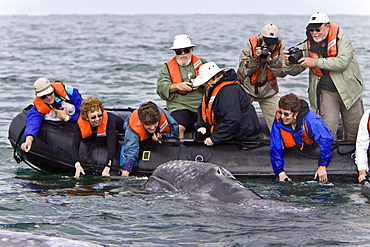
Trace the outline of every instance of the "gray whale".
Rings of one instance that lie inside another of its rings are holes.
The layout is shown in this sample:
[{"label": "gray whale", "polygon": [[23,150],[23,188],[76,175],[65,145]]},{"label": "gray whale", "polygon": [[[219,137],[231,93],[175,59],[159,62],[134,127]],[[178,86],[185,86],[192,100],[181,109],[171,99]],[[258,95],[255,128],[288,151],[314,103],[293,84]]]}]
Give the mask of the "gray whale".
[{"label": "gray whale", "polygon": [[239,203],[252,199],[261,199],[262,197],[236,179],[228,170],[218,165],[210,163],[205,163],[193,161],[177,160],[170,161],[158,166],[149,178],[145,186],[146,189],[155,192],[183,192],[191,194],[198,193],[203,194],[207,194],[224,202]]}]

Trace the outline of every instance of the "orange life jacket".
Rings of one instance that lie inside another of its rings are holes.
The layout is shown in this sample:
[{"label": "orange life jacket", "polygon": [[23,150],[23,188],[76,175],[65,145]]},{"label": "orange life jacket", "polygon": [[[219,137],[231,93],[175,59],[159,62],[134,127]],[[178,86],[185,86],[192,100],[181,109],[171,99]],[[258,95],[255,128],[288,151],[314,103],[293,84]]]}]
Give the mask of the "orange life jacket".
[{"label": "orange life jacket", "polygon": [[[172,59],[167,62],[166,63],[167,66],[170,73],[171,79],[172,79],[172,83],[176,84],[177,83],[181,83],[183,82],[178,63],[177,62],[175,57],[172,58]],[[191,61],[194,67],[195,75],[198,76],[199,74],[199,67],[203,64],[201,60],[196,56],[192,54],[192,61]],[[178,90],[177,92],[181,94],[185,94],[188,92]]]},{"label": "orange life jacket", "polygon": [[[281,128],[280,127],[280,131],[284,146],[288,148],[293,147],[297,145],[295,141],[292,133],[288,131]],[[301,136],[303,142],[309,145],[312,145],[314,142],[314,140],[309,136],[308,131],[308,127],[306,121],[304,121],[304,128],[303,133]],[[276,119],[277,121],[281,119],[281,113],[280,115],[277,111],[276,114]],[[303,148],[303,144],[301,148],[302,150]]]},{"label": "orange life jacket", "polygon": [[368,125],[368,131],[370,135],[370,114],[369,112]]},{"label": "orange life jacket", "polygon": [[[338,25],[334,23],[330,23],[329,34],[328,32],[327,41],[327,56],[330,57],[336,57],[337,55],[337,36],[339,28],[339,26]],[[308,39],[308,48],[309,54],[311,58],[316,58],[320,57],[320,55],[316,53],[310,51],[310,42]],[[319,76],[323,76],[323,74],[320,68],[316,67],[313,67],[312,70],[315,74]],[[332,71],[329,72],[332,73]]]},{"label": "orange life jacket", "polygon": [[[82,138],[86,138],[92,135],[92,130],[89,121],[85,120],[83,120],[81,115],[80,115],[77,122],[80,129]],[[106,130],[108,122],[108,115],[106,111],[105,112],[104,110],[101,124],[97,127],[97,136],[100,137],[107,137]]]},{"label": "orange life jacket", "polygon": [[235,81],[225,81],[221,83],[214,88],[210,97],[209,100],[209,101],[207,105],[205,94],[203,97],[202,104],[202,118],[204,122],[211,126],[210,132],[213,133],[214,129],[214,125],[218,123],[217,122],[214,117],[213,104],[216,97],[218,93],[224,86],[232,84],[237,84],[237,80],[233,80]]},{"label": "orange life jacket", "polygon": [[[250,80],[252,85],[261,84],[258,86],[262,86],[265,84],[270,81],[273,81],[275,77],[271,69],[269,68],[267,68],[267,79],[264,81],[262,81],[258,82],[258,77],[260,70],[261,66],[259,66],[255,72],[252,75]],[[253,35],[249,40],[250,43],[252,47],[253,53],[254,56],[256,54],[256,50],[261,44],[258,43],[258,36],[260,35]],[[278,56],[280,53],[281,43],[280,43],[276,46],[275,51],[271,56],[272,57]]]},{"label": "orange life jacket", "polygon": [[[37,111],[43,114],[49,114],[53,108],[51,105],[45,104],[45,103],[41,98],[37,97],[35,97],[34,102],[34,106],[36,107]],[[65,85],[61,82],[55,82],[51,84],[54,89],[54,92],[61,96],[61,100],[66,101],[67,93],[65,87]]]},{"label": "orange life jacket", "polygon": [[[129,121],[128,125],[135,133],[139,135],[141,141],[148,139],[147,136],[147,132],[140,120],[138,114],[138,109],[136,109],[136,110],[132,112]],[[160,115],[159,126],[159,133],[169,132],[171,131],[170,126],[167,120],[167,118],[164,112],[160,109],[161,117]]]}]

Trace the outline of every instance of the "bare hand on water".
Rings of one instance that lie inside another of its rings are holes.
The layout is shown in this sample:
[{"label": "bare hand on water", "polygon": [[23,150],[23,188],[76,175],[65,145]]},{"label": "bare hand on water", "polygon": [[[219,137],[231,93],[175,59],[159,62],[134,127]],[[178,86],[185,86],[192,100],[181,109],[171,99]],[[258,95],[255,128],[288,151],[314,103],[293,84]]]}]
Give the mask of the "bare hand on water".
[{"label": "bare hand on water", "polygon": [[82,167],[80,163],[76,163],[75,166],[76,170],[75,172],[75,176],[76,178],[80,177],[81,174],[85,175],[84,169]]},{"label": "bare hand on water", "polygon": [[110,167],[106,166],[103,171],[102,174],[102,176],[110,176]]},{"label": "bare hand on water", "polygon": [[314,180],[315,178],[315,181],[318,176],[319,182],[326,182],[328,181],[326,169],[326,166],[319,166],[316,172],[315,173]]},{"label": "bare hand on water", "polygon": [[126,171],[127,170],[122,170],[121,176],[129,176],[130,172]]},{"label": "bare hand on water", "polygon": [[358,182],[361,183],[362,181],[368,179],[366,178],[367,174],[366,170],[360,170],[358,174]]},{"label": "bare hand on water", "polygon": [[293,181],[285,174],[287,173],[283,172],[279,174],[279,179],[277,180],[281,182],[288,181]]}]

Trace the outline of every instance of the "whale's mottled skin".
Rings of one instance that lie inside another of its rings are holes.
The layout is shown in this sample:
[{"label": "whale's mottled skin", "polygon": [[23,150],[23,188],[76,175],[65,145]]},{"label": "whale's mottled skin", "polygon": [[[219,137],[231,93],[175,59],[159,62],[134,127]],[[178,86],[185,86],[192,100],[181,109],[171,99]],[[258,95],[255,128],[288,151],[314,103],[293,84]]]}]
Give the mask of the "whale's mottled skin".
[{"label": "whale's mottled skin", "polygon": [[194,193],[205,193],[224,202],[239,203],[252,199],[259,199],[263,198],[237,180],[228,170],[215,164],[181,160],[173,160],[165,163],[157,167],[145,185],[146,189],[156,192],[183,192],[191,194]]}]

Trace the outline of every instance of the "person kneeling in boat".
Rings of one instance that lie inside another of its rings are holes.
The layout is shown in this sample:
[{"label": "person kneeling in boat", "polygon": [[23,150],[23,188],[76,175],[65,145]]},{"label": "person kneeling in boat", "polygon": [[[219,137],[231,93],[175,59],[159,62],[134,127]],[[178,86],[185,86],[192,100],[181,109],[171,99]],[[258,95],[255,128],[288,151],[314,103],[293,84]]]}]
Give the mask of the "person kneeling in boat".
[{"label": "person kneeling in boat", "polygon": [[123,132],[123,119],[111,113],[105,112],[103,103],[97,97],[90,97],[82,101],[81,108],[81,113],[78,119],[74,132],[72,148],[72,158],[76,168],[75,177],[79,177],[81,174],[85,174],[84,170],[79,160],[79,149],[82,139],[88,138],[92,138],[91,141],[94,142],[94,138],[106,138],[107,142],[107,149],[108,151],[104,169],[101,176],[110,176],[110,168],[115,157],[118,143],[117,140],[117,132]]},{"label": "person kneeling in boat", "polygon": [[21,144],[21,149],[26,152],[30,150],[33,142],[36,138],[43,120],[72,122],[76,122],[80,112],[80,106],[83,99],[77,89],[70,86],[66,85],[59,81],[52,83],[46,78],[39,78],[34,82],[35,98],[32,108],[27,112],[26,121],[26,127],[24,132],[25,142]]},{"label": "person kneeling in boat", "polygon": [[220,69],[215,62],[210,62],[201,66],[199,70],[199,74],[192,84],[196,87],[205,84],[206,91],[201,104],[198,109],[197,118],[195,125],[195,129],[205,137],[204,143],[208,146],[229,141],[242,141],[255,140],[260,137],[261,130],[256,112],[249,96],[245,91],[238,83],[236,73],[234,69]]},{"label": "person kneeling in boat", "polygon": [[355,161],[358,171],[358,182],[360,183],[364,183],[365,181],[369,181],[367,177],[367,172],[369,171],[368,162],[368,152],[370,140],[370,109],[369,108],[363,115],[360,122],[358,130],[356,142]]},{"label": "person kneeling in boat", "polygon": [[320,155],[318,164],[318,168],[315,173],[314,179],[318,178],[320,182],[327,182],[327,175],[326,168],[330,162],[332,152],[331,147],[334,139],[327,126],[309,107],[306,101],[299,99],[296,95],[291,93],[284,96],[279,100],[279,110],[277,111],[270,135],[270,156],[273,170],[278,177],[278,181],[291,181],[284,171],[284,158],[283,160],[284,149],[299,146],[302,151],[304,145],[311,145],[316,142],[320,148]]},{"label": "person kneeling in boat", "polygon": [[122,169],[122,176],[128,176],[132,169],[135,161],[138,159],[140,146],[140,142],[150,138],[161,143],[161,138],[164,137],[179,138],[179,125],[171,115],[165,110],[158,106],[150,100],[149,102],[142,104],[139,108],[132,112],[130,116],[125,119],[124,126],[125,133],[124,144],[125,147],[124,152],[124,156],[126,159]]}]

